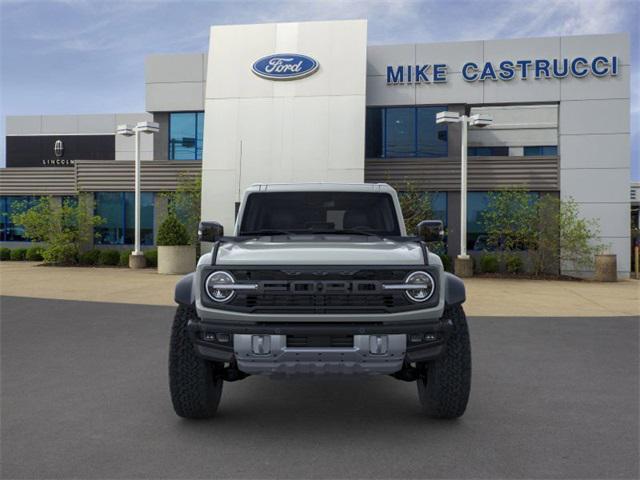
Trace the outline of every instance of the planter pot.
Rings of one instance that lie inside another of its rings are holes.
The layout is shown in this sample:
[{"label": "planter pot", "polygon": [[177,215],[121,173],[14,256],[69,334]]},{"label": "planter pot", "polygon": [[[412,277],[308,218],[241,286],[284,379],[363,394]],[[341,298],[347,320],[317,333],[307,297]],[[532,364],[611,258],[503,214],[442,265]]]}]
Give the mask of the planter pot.
[{"label": "planter pot", "polygon": [[157,269],[159,274],[186,274],[194,271],[196,264],[196,253],[195,246],[187,245],[189,246],[158,246],[158,265]]},{"label": "planter pot", "polygon": [[594,280],[602,282],[613,282],[617,281],[617,260],[615,254],[604,254],[595,256],[595,271]]}]

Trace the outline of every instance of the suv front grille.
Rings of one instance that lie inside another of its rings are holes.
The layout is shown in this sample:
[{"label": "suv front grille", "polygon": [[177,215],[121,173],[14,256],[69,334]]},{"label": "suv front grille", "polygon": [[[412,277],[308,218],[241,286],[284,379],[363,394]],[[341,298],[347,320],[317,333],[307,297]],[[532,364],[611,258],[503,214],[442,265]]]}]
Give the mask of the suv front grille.
[{"label": "suv front grille", "polygon": [[[248,313],[265,314],[281,313],[286,314],[330,314],[387,313],[432,307],[432,301],[421,304],[412,303],[402,291],[382,290],[383,283],[398,283],[403,281],[409,273],[420,267],[366,269],[357,267],[293,267],[285,269],[271,269],[247,267],[228,269],[239,283],[258,283],[258,289],[253,291],[238,291],[229,303],[212,305],[212,307]],[[437,304],[437,294],[433,296]]]}]

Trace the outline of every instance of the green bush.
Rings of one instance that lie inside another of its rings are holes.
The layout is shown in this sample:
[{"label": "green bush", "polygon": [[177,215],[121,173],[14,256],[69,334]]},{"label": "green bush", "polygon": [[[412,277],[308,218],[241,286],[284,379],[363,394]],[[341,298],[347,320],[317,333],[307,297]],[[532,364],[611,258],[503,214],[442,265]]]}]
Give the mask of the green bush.
[{"label": "green bush", "polygon": [[125,250],[120,252],[119,261],[118,265],[122,267],[128,267],[129,263],[129,257],[131,252],[127,250]]},{"label": "green bush", "polygon": [[1,248],[0,249],[0,261],[5,261],[10,260],[11,252],[12,251],[8,248],[5,247]]},{"label": "green bush", "polygon": [[27,249],[25,248],[18,248],[11,250],[10,257],[11,261],[21,261],[25,260]]},{"label": "green bush", "polygon": [[147,250],[143,252],[146,260],[147,266],[148,267],[153,267],[153,268],[157,267],[157,250]]},{"label": "green bush", "polygon": [[99,257],[99,264],[102,265],[117,266],[120,261],[120,252],[117,250],[101,250]]},{"label": "green bush", "polygon": [[523,262],[521,257],[515,254],[511,254],[506,256],[505,260],[505,264],[507,272],[514,274],[522,273],[523,269]]},{"label": "green bush", "polygon": [[97,265],[99,261],[100,255],[100,250],[95,249],[80,253],[79,260],[80,264],[85,265]]},{"label": "green bush", "polygon": [[176,215],[170,213],[160,225],[158,232],[157,244],[160,246],[172,246],[189,245],[190,238],[186,228],[178,219]]},{"label": "green bush", "polygon": [[499,261],[498,257],[494,254],[484,254],[480,259],[480,268],[481,272],[486,273],[494,273],[498,272],[499,268]]},{"label": "green bush", "polygon": [[66,265],[78,263],[79,255],[79,251],[76,244],[51,244],[43,252],[43,258],[44,262],[49,264]]},{"label": "green bush", "polygon": [[29,261],[42,261],[43,259],[42,252],[43,248],[38,246],[34,246],[27,249],[26,256],[26,260]]}]

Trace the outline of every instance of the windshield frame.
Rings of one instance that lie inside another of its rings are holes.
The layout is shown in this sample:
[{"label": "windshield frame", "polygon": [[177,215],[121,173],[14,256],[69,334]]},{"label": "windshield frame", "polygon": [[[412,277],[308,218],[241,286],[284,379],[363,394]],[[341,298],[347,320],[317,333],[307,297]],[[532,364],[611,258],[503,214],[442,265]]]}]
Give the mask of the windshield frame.
[{"label": "windshield frame", "polygon": [[[382,238],[389,237],[401,237],[405,235],[404,228],[404,223],[395,191],[339,190],[327,190],[321,189],[303,191],[297,190],[257,191],[246,191],[242,203],[239,207],[235,225],[235,237],[251,237],[262,236],[258,231],[263,230],[274,231],[273,235],[289,235],[293,236],[300,235],[332,235],[378,237]],[[346,229],[336,227],[335,232],[324,228],[312,229],[294,229],[267,228],[256,231],[249,229],[243,231],[247,209],[254,195],[277,195],[280,194],[323,194],[327,195],[336,194],[371,195],[386,196],[389,203],[389,211],[393,225],[392,230],[374,230],[350,228]],[[279,230],[283,233],[276,233],[275,230]],[[264,233],[264,237],[272,234]]]}]

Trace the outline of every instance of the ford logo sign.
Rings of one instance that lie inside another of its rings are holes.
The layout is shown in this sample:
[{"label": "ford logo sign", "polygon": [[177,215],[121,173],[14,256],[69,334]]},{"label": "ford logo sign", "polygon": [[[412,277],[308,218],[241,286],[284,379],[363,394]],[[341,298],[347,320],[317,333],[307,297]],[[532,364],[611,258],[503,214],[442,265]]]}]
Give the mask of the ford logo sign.
[{"label": "ford logo sign", "polygon": [[292,80],[306,77],[316,72],[319,66],[318,62],[312,58],[304,55],[296,54],[275,54],[260,58],[253,64],[252,69],[253,73],[262,78],[274,80]]}]

